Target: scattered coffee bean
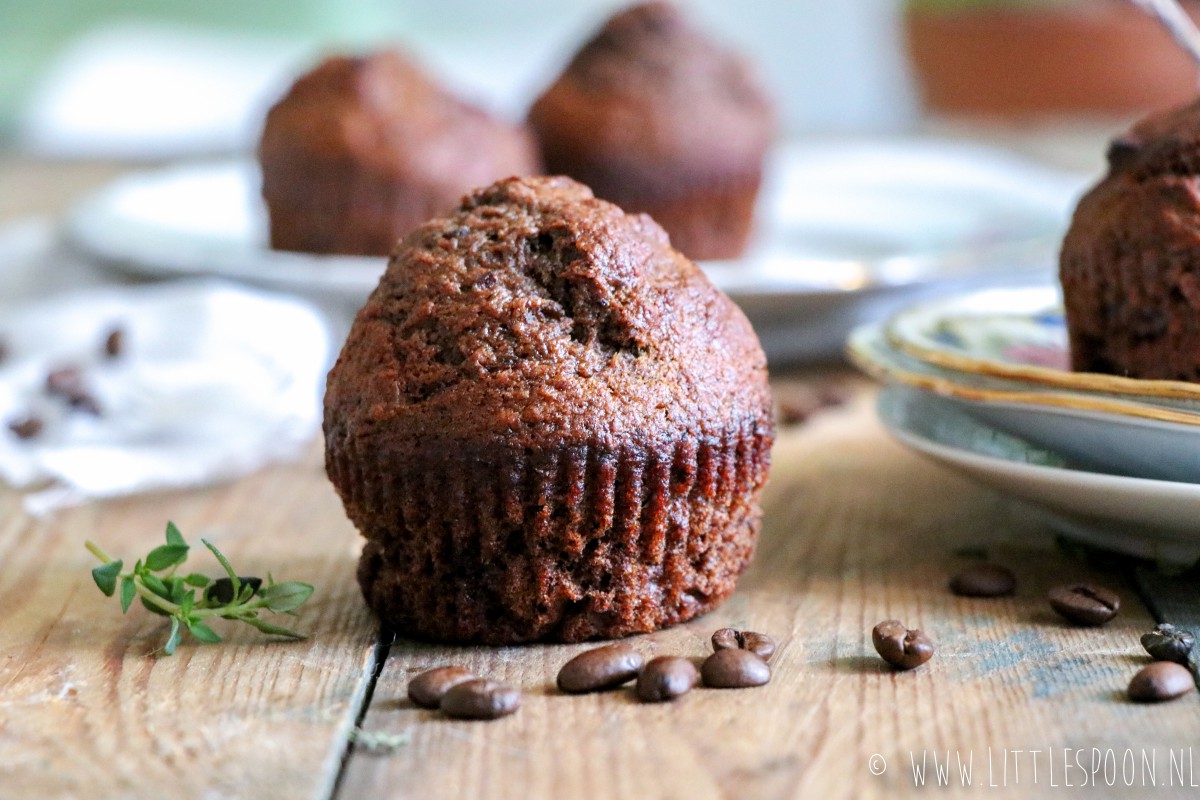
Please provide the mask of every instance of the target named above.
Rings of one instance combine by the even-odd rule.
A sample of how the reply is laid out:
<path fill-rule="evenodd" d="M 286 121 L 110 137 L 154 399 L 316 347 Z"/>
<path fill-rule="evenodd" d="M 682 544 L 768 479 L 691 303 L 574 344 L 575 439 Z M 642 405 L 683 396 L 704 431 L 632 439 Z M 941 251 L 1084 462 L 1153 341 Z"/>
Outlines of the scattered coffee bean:
<path fill-rule="evenodd" d="M 699 673 L 690 659 L 678 656 L 660 656 L 649 661 L 637 676 L 636 694 L 642 702 L 658 702 L 671 700 L 686 693 L 696 685 L 700 677 Z"/>
<path fill-rule="evenodd" d="M 1079 625 L 1090 626 L 1102 625 L 1116 616 L 1120 605 L 1120 599 L 1117 594 L 1103 587 L 1080 584 L 1070 584 L 1052 588 L 1048 594 L 1049 603 L 1056 612 L 1068 620 Z"/>
<path fill-rule="evenodd" d="M 112 359 L 119 357 L 123 349 L 124 331 L 119 327 L 113 327 L 107 334 L 104 341 L 104 354 L 107 358 Z"/>
<path fill-rule="evenodd" d="M 725 649 L 742 649 L 751 651 L 765 660 L 769 660 L 776 650 L 776 645 L 773 639 L 768 635 L 751 631 L 743 631 L 731 628 L 722 628 L 715 632 L 711 638 L 714 651 Z"/>
<path fill-rule="evenodd" d="M 628 682 L 636 677 L 644 662 L 642 655 L 625 644 L 614 644 L 587 651 L 574 657 L 562 667 L 557 677 L 557 683 L 560 690 L 570 693 L 584 693 L 614 688 Z"/>
<path fill-rule="evenodd" d="M 913 669 L 928 661 L 934 655 L 934 648 L 930 639 L 921 631 L 917 629 L 910 630 L 899 620 L 887 620 L 875 626 L 872 632 L 873 645 L 880 656 L 890 664 L 899 669 L 906 670 Z"/>
<path fill-rule="evenodd" d="M 226 576 L 215 580 L 206 587 L 205 598 L 224 604 L 232 602 L 234 598 L 232 580 Z M 249 585 L 252 589 L 251 597 L 258 592 L 262 584 L 262 579 L 257 577 L 247 577 L 239 576 L 240 587 L 239 592 L 244 591 L 243 587 Z"/>
<path fill-rule="evenodd" d="M 970 597 L 996 597 L 1012 595 L 1015 591 L 1016 581 L 1012 571 L 1002 566 L 991 564 L 980 564 L 966 569 L 954 575 L 949 582 L 950 591 L 956 595 Z"/>
<path fill-rule="evenodd" d="M 770 681 L 771 671 L 766 661 L 751 651 L 742 649 L 719 649 L 704 661 L 701 668 L 701 675 L 705 686 L 716 688 L 746 688 L 764 685 Z"/>
<path fill-rule="evenodd" d="M 1141 643 L 1149 655 L 1157 661 L 1167 661 L 1183 664 L 1187 664 L 1188 656 L 1196 642 L 1192 632 L 1176 628 L 1173 624 L 1164 623 L 1158 625 L 1154 631 L 1141 636 Z"/>
<path fill-rule="evenodd" d="M 1128 687 L 1128 695 L 1130 699 L 1139 702 L 1159 702 L 1177 698 L 1195 689 L 1195 683 L 1192 675 L 1188 669 L 1178 664 L 1167 661 L 1156 661 L 1143 668 L 1133 676 Z"/>
<path fill-rule="evenodd" d="M 44 427 L 44 421 L 39 417 L 31 414 L 10 420 L 7 424 L 8 429 L 17 437 L 24 440 L 31 439 L 39 435 L 42 431 Z"/>
<path fill-rule="evenodd" d="M 496 719 L 514 713 L 521 705 L 522 694 L 517 688 L 488 679 L 475 678 L 458 683 L 447 690 L 441 699 L 439 706 L 442 712 L 454 718 L 487 720 Z"/>
<path fill-rule="evenodd" d="M 96 415 L 100 415 L 100 408 L 97 402 L 86 389 L 81 371 L 74 367 L 63 367 L 49 372 L 46 377 L 45 384 L 45 390 L 49 395 L 61 397 L 67 401 L 72 408 Z"/>
<path fill-rule="evenodd" d="M 434 668 L 421 673 L 409 682 L 407 692 L 411 701 L 420 707 L 434 709 L 438 708 L 445 694 L 453 687 L 466 681 L 476 679 L 476 675 L 466 668 L 454 665 Z"/>

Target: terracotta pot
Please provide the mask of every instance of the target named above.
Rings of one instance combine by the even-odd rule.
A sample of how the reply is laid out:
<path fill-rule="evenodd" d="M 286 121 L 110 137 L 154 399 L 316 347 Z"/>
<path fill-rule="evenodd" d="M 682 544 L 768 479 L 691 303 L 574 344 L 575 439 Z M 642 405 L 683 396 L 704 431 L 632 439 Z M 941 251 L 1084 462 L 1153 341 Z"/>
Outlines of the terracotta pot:
<path fill-rule="evenodd" d="M 910 59 L 927 109 L 940 112 L 1018 117 L 1082 114 L 1132 115 L 1189 101 L 1197 95 L 1200 77 L 1197 67 L 1154 18 L 1124 0 L 1085 0 L 1075 3 L 1001 5 L 993 4 L 957 9 L 908 8 L 904 18 Z M 1185 3 L 1193 19 L 1200 19 L 1200 2 Z"/>

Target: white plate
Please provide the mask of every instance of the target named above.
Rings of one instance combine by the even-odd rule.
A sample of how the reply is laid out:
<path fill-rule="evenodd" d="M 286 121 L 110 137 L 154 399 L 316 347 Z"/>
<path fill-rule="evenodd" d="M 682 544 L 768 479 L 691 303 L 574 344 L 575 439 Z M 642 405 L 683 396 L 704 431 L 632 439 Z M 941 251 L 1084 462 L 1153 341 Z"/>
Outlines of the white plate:
<path fill-rule="evenodd" d="M 1063 533 L 1093 545 L 1165 563 L 1191 565 L 1200 559 L 1200 485 L 1120 476 L 1071 468 L 1068 461 L 1053 451 L 1045 450 L 981 424 L 946 398 L 904 386 L 886 386 L 881 392 L 877 408 L 886 427 L 903 444 L 992 487 L 1038 506 Z"/>
<path fill-rule="evenodd" d="M 712 280 L 739 303 L 761 331 L 770 356 L 835 354 L 852 326 L 865 318 L 876 318 L 942 281 L 1010 280 L 1014 272 L 1047 271 L 1082 179 L 1064 176 L 990 150 L 944 142 L 883 142 L 842 145 L 821 144 L 793 145 L 776 152 L 767 171 L 756 242 L 740 261 L 702 263 Z M 340 301 L 351 310 L 361 304 L 383 271 L 385 258 L 325 256 L 271 250 L 267 245 L 266 215 L 258 191 L 260 178 L 255 163 L 241 161 L 191 164 L 125 176 L 81 201 L 68 216 L 65 232 L 73 245 L 113 267 L 144 276 L 217 275 Z"/>
<path fill-rule="evenodd" d="M 1042 381 L 956 370 L 921 360 L 893 346 L 884 324 L 872 323 L 854 330 L 846 347 L 854 364 L 886 382 L 903 384 L 941 395 L 949 404 L 989 425 L 1068 456 L 1085 467 L 1139 477 L 1200 483 L 1200 403 L 1194 398 L 1165 398 L 1157 395 L 1132 393 L 1130 385 L 1139 382 L 1124 380 L 1124 392 L 1111 392 L 1075 389 Z M 1003 343 L 993 343 L 992 348 L 1003 349 Z"/>

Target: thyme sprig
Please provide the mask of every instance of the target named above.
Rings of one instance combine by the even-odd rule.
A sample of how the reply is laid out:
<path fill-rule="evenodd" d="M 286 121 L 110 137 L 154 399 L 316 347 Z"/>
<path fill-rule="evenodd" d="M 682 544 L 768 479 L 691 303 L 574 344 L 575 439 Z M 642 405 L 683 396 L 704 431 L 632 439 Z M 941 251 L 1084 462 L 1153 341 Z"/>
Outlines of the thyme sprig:
<path fill-rule="evenodd" d="M 96 585 L 107 597 L 119 593 L 122 613 L 127 613 L 136 597 L 148 611 L 171 619 L 170 631 L 163 650 L 168 656 L 174 653 L 185 629 L 197 640 L 206 643 L 218 643 L 222 639 L 207 623 L 214 618 L 228 619 L 248 624 L 265 633 L 303 640 L 305 635 L 260 619 L 258 615 L 264 611 L 292 615 L 313 594 L 313 587 L 306 583 L 291 581 L 276 583 L 269 572 L 265 584 L 261 578 L 239 576 L 224 555 L 208 540 L 200 540 L 222 566 L 227 575 L 215 579 L 199 573 L 178 574 L 191 549 L 173 522 L 167 522 L 165 536 L 166 543 L 153 549 L 128 572 L 123 572 L 124 560 L 112 557 L 90 540 L 85 543 L 86 548 L 103 563 L 91 571 Z"/>

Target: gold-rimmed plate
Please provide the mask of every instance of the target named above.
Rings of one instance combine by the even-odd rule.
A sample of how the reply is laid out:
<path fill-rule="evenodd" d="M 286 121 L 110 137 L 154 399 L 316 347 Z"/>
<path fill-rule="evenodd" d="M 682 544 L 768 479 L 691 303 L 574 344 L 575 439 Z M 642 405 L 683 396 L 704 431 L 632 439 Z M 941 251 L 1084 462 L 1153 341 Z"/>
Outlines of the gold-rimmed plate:
<path fill-rule="evenodd" d="M 1055 285 L 1025 287 L 997 288 L 939 298 L 910 307 L 893 315 L 884 328 L 888 340 L 895 348 L 912 357 L 955 373 L 1012 379 L 1037 385 L 1079 392 L 1121 395 L 1140 402 L 1160 403 L 1175 400 L 1200 400 L 1200 384 L 1161 380 L 1143 380 L 1106 374 L 1070 371 L 1067 338 L 1060 291 Z"/>
<path fill-rule="evenodd" d="M 847 345 L 848 356 L 860 369 L 887 383 L 909 386 L 945 398 L 964 413 L 994 428 L 1063 454 L 1082 466 L 1128 476 L 1200 483 L 1200 402 L 1176 399 L 1165 405 L 1140 401 L 1125 394 L 1073 391 L 1036 382 L 954 371 L 920 360 L 893 346 L 887 337 L 884 324 L 871 324 L 855 329 Z"/>

